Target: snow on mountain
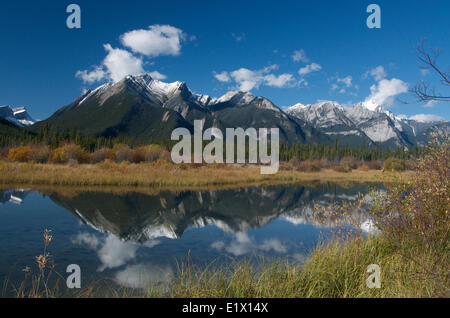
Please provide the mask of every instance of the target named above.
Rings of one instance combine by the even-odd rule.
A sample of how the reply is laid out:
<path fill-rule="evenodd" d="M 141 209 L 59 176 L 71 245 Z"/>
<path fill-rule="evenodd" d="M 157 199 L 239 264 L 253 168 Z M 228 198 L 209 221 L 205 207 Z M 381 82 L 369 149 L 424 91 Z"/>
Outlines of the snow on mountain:
<path fill-rule="evenodd" d="M 0 106 L 0 117 L 1 117 L 21 127 L 29 126 L 35 123 L 36 122 L 28 113 L 25 107 L 13 108 L 9 106 Z"/>
<path fill-rule="evenodd" d="M 334 102 L 322 102 L 310 105 L 296 104 L 285 111 L 292 116 L 306 121 L 315 127 L 324 130 L 327 135 L 339 135 L 343 136 L 356 135 L 365 136 L 375 143 L 382 143 L 389 142 L 398 146 L 404 144 L 413 144 L 412 138 L 416 136 L 418 128 L 422 130 L 430 127 L 418 126 L 418 122 L 409 119 L 403 115 L 397 115 L 370 100 L 367 100 L 349 107 L 340 105 Z"/>

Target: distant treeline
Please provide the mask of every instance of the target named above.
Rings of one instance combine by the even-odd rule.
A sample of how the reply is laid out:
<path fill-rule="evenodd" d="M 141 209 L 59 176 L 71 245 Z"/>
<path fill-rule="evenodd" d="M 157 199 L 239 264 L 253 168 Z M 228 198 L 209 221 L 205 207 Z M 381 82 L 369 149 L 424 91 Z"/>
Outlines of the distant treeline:
<path fill-rule="evenodd" d="M 14 135 L 0 135 L 0 147 L 4 149 L 31 144 L 46 145 L 54 149 L 66 144 L 73 144 L 78 145 L 86 151 L 92 153 L 100 149 L 107 148 L 112 148 L 116 145 L 123 144 L 127 145 L 133 148 L 151 144 L 158 145 L 167 150 L 170 151 L 177 142 L 169 140 L 155 140 L 130 138 L 124 137 L 101 137 L 85 136 L 78 130 L 73 129 L 71 130 L 58 127 L 53 128 L 47 123 L 39 129 L 38 133 L 32 133 L 26 130 L 22 130 L 21 133 Z M 402 146 L 393 148 L 388 148 L 379 146 L 373 147 L 368 147 L 364 142 L 359 146 L 351 146 L 348 144 L 341 144 L 337 138 L 334 141 L 327 144 L 294 144 L 292 145 L 285 143 L 280 144 L 280 161 L 289 161 L 294 158 L 301 161 L 306 160 L 326 159 L 332 161 L 338 161 L 344 158 L 350 157 L 360 160 L 368 161 L 373 160 L 383 160 L 393 157 L 403 159 L 415 159 L 422 156 L 425 152 L 425 147 L 414 146 L 412 147 L 406 147 Z"/>

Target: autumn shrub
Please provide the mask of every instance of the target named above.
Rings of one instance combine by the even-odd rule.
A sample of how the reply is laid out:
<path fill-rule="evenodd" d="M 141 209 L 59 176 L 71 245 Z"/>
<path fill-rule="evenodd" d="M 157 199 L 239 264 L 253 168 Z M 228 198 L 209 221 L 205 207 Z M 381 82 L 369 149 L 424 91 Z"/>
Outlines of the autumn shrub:
<path fill-rule="evenodd" d="M 359 171 L 368 171 L 371 169 L 366 165 L 364 164 L 360 166 L 356 169 Z"/>
<path fill-rule="evenodd" d="M 448 274 L 449 264 L 448 254 L 450 238 L 449 234 L 450 186 L 450 146 L 448 134 L 442 135 L 433 134 L 433 141 L 427 146 L 427 155 L 418 160 L 411 181 L 406 184 L 388 186 L 385 193 L 374 196 L 374 203 L 371 211 L 376 226 L 388 238 L 393 250 L 395 250 L 404 258 L 416 262 L 423 270 L 419 272 L 411 279 L 426 279 L 434 281 L 441 289 L 443 295 L 449 291 L 449 278 Z M 424 251 L 433 260 L 426 262 L 416 257 L 417 251 Z M 403 161 L 390 160 L 390 166 L 404 168 Z"/>
<path fill-rule="evenodd" d="M 315 162 L 313 162 L 309 160 L 305 160 L 305 161 L 300 162 L 296 170 L 298 171 L 309 172 L 316 172 L 321 170 L 320 166 Z"/>
<path fill-rule="evenodd" d="M 51 151 L 49 146 L 43 145 L 34 145 L 30 148 L 32 148 L 32 160 L 37 163 L 45 163 L 49 161 L 51 155 Z"/>
<path fill-rule="evenodd" d="M 9 161 L 16 162 L 27 162 L 32 160 L 33 150 L 30 146 L 23 146 L 19 147 L 13 148 L 9 150 L 8 159 Z"/>
<path fill-rule="evenodd" d="M 90 161 L 92 164 L 96 164 L 102 162 L 108 158 L 110 154 L 110 153 L 109 149 L 103 148 L 102 148 L 93 152 L 90 156 Z"/>
<path fill-rule="evenodd" d="M 384 163 L 383 168 L 384 171 L 403 171 L 407 168 L 406 167 L 405 161 L 397 158 L 391 157 L 392 158 L 388 158 Z"/>
<path fill-rule="evenodd" d="M 351 157 L 345 157 L 340 160 L 340 165 L 345 167 L 350 170 L 355 169 L 358 167 L 358 162 L 355 158 Z"/>
<path fill-rule="evenodd" d="M 352 170 L 349 166 L 339 165 L 334 165 L 332 169 L 337 172 L 341 172 L 343 173 L 350 172 Z"/>
<path fill-rule="evenodd" d="M 317 160 L 317 164 L 321 167 L 319 168 L 326 169 L 330 169 L 332 166 L 332 162 L 325 158 L 324 158 Z"/>
<path fill-rule="evenodd" d="M 370 170 L 381 170 L 383 166 L 383 163 L 379 160 L 371 160 L 364 163 L 368 166 Z"/>
<path fill-rule="evenodd" d="M 288 165 L 290 169 L 297 170 L 299 168 L 300 162 L 296 157 L 294 157 L 289 160 Z"/>
<path fill-rule="evenodd" d="M 131 162 L 133 158 L 133 152 L 128 145 L 122 144 L 117 144 L 113 147 L 112 151 L 114 158 L 114 160 L 118 163 L 120 163 L 124 161 L 128 161 Z"/>
<path fill-rule="evenodd" d="M 5 147 L 1 147 L 0 150 L 0 159 L 7 159 L 9 152 L 9 148 Z"/>
<path fill-rule="evenodd" d="M 69 144 L 58 148 L 54 149 L 51 156 L 51 161 L 54 163 L 66 163 L 70 160 L 74 160 L 78 163 L 85 163 L 89 162 L 89 154 L 83 149 L 78 145 Z"/>

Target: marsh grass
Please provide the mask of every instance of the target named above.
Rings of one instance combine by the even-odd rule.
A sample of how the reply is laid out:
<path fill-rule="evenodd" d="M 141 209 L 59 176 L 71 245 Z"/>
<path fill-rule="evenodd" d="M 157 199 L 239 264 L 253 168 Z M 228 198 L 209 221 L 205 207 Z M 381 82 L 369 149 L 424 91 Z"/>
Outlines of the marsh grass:
<path fill-rule="evenodd" d="M 126 162 L 118 163 L 108 161 L 98 164 L 81 164 L 74 166 L 68 165 L 0 162 L 0 185 L 22 185 L 35 186 L 40 185 L 98 187 L 140 187 L 163 188 L 190 188 L 212 186 L 230 186 L 276 184 L 314 181 L 345 182 L 398 182 L 409 178 L 410 172 L 397 173 L 393 172 L 383 172 L 374 170 L 366 171 L 355 171 L 343 173 L 330 170 L 324 170 L 317 172 L 302 172 L 291 170 L 281 170 L 275 175 L 262 175 L 258 166 L 250 165 L 244 166 L 219 164 L 194 166 L 196 165 L 177 165 L 163 161 L 135 164 Z"/>

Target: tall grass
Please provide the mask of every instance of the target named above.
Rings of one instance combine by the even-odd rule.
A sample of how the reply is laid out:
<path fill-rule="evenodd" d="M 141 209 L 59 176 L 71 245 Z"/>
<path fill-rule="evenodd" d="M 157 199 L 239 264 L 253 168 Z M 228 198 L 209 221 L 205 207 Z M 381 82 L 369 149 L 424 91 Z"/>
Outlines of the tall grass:
<path fill-rule="evenodd" d="M 282 170 L 273 175 L 262 175 L 258 166 L 251 165 L 247 166 L 219 164 L 211 165 L 177 165 L 164 161 L 158 161 L 154 163 L 145 163 L 135 164 L 127 162 L 117 163 L 109 161 L 98 164 L 62 165 L 54 164 L 18 163 L 0 162 L 0 185 L 44 185 L 67 186 L 109 186 L 132 187 L 150 187 L 159 188 L 182 187 L 216 186 L 223 185 L 248 185 L 278 183 L 289 183 L 307 181 L 352 182 L 397 182 L 402 179 L 407 179 L 410 173 L 383 172 L 374 170 L 368 171 L 354 171 L 347 173 L 342 173 L 329 170 L 325 170 L 318 172 L 304 172 L 289 170 Z"/>

